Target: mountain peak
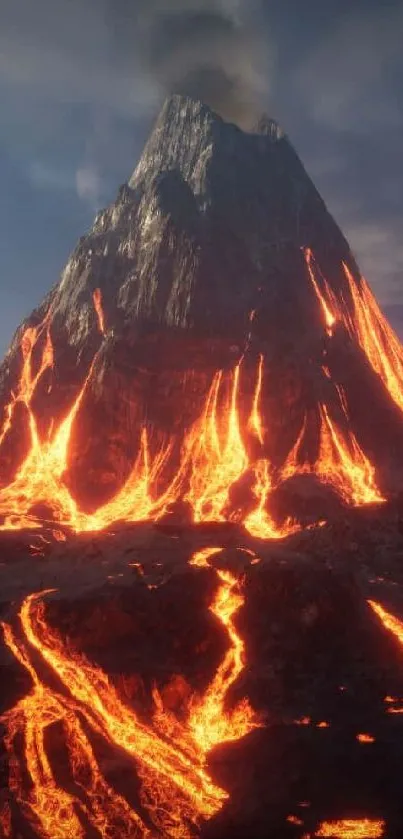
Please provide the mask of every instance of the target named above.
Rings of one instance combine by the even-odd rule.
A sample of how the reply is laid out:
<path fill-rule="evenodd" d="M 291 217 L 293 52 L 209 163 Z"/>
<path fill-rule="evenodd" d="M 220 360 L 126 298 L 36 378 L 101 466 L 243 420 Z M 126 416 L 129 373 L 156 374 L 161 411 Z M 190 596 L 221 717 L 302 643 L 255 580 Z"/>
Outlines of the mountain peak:
<path fill-rule="evenodd" d="M 217 371 L 228 370 L 236 358 L 244 358 L 244 380 L 256 376 L 256 358 L 263 357 L 274 397 L 264 410 L 276 459 L 290 451 L 307 417 L 316 412 L 316 427 L 327 418 L 318 409 L 330 387 L 332 406 L 340 414 L 340 392 L 328 382 L 333 352 L 335 377 L 352 401 L 357 396 L 357 423 L 373 448 L 378 436 L 366 427 L 368 410 L 361 418 L 361 407 L 376 399 L 377 383 L 369 379 L 358 342 L 353 346 L 342 323 L 351 323 L 354 300 L 346 279 L 345 264 L 359 289 L 359 274 L 347 243 L 281 128 L 264 114 L 251 134 L 224 120 L 202 101 L 174 94 L 165 102 L 134 174 L 109 207 L 99 213 L 89 234 L 79 240 L 60 281 L 18 333 L 0 375 L 0 397 L 6 417 L 10 395 L 18 392 L 23 330 L 29 325 L 28 339 L 32 340 L 33 330 L 42 319 L 41 341 L 52 338 L 52 386 L 49 391 L 49 373 L 41 378 L 41 391 L 34 395 L 46 417 L 60 416 L 81 377 L 88 375 L 90 359 L 97 359 L 87 391 L 88 413 L 76 433 L 77 478 L 83 497 L 103 503 L 113 485 L 116 489 L 133 459 L 133 429 L 138 433 L 146 423 L 158 435 L 174 432 L 178 440 L 195 418 L 195 403 Z M 325 326 L 321 316 L 320 291 L 349 308 L 344 321 L 329 334 L 329 310 Z M 11 475 L 14 461 L 12 435 L 8 435 L 2 458 Z M 379 413 L 374 412 L 374 422 L 391 428 L 395 419 L 384 419 L 381 392 Z M 104 453 L 102 435 L 87 431 L 102 426 L 112 446 Z M 355 362 L 361 389 L 348 383 Z M 106 484 L 98 481 L 97 470 L 104 457 L 103 468 Z M 88 462 L 97 464 L 92 477 L 86 476 Z M 20 440 L 25 441 L 25 429 L 17 428 Z M 312 265 L 320 266 L 315 280 Z"/>

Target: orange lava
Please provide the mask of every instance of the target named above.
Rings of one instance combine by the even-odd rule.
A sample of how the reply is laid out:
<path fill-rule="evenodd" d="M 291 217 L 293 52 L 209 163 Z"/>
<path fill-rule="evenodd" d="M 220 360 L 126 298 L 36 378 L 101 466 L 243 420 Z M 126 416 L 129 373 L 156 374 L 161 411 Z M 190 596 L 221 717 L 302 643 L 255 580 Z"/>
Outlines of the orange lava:
<path fill-rule="evenodd" d="M 361 743 L 366 744 L 374 743 L 375 739 L 372 735 L 364 733 L 358 733 L 356 737 L 357 741 Z"/>
<path fill-rule="evenodd" d="M 321 428 L 319 454 L 315 466 L 315 473 L 323 480 L 331 483 L 345 500 L 358 506 L 370 503 L 381 502 L 383 498 L 377 487 L 375 477 L 375 469 L 360 447 L 356 438 L 352 431 L 348 430 L 344 436 L 331 418 L 327 406 L 323 404 L 320 406 Z"/>
<path fill-rule="evenodd" d="M 382 839 L 385 835 L 385 822 L 382 820 L 360 819 L 341 819 L 343 820 L 328 821 L 321 824 L 315 835 L 317 837 L 332 839 Z"/>
<path fill-rule="evenodd" d="M 194 521 L 199 522 L 208 520 L 221 521 L 225 520 L 225 511 L 231 486 L 236 483 L 246 470 L 248 465 L 248 457 L 242 437 L 237 406 L 240 372 L 239 363 L 234 370 L 229 396 L 223 405 L 223 409 L 219 411 L 218 404 L 223 378 L 222 371 L 216 374 L 207 398 L 205 410 L 201 420 L 194 425 L 184 443 L 185 460 L 190 463 L 190 486 L 185 498 L 191 505 L 194 512 Z"/>
<path fill-rule="evenodd" d="M 291 824 L 298 826 L 302 826 L 303 824 L 303 820 L 298 817 L 293 815 L 289 815 L 288 817 L 287 815 L 286 821 Z"/>
<path fill-rule="evenodd" d="M 387 611 L 378 603 L 376 601 L 368 600 L 368 603 L 377 616 L 381 621 L 385 628 L 395 636 L 401 645 L 403 645 L 403 622 Z"/>
<path fill-rule="evenodd" d="M 21 403 L 26 406 L 31 435 L 34 443 L 37 436 L 36 424 L 31 407 L 31 401 L 39 381 L 45 372 L 53 367 L 53 347 L 49 327 L 49 314 L 38 327 L 27 327 L 22 336 L 20 345 L 21 349 L 22 363 L 21 374 L 17 394 L 11 393 L 11 399 L 6 407 L 4 423 L 0 435 L 0 447 L 11 428 L 16 404 Z M 42 349 L 40 363 L 36 372 L 33 371 L 32 355 L 44 332 L 46 333 L 45 343 Z"/>
<path fill-rule="evenodd" d="M 238 579 L 228 570 L 217 570 L 216 574 L 220 583 L 211 611 L 225 627 L 231 643 L 228 651 L 213 680 L 202 698 L 193 702 L 190 711 L 189 725 L 193 738 L 205 754 L 219 743 L 240 739 L 258 725 L 256 716 L 246 699 L 242 701 L 230 713 L 225 711 L 225 702 L 228 692 L 245 667 L 245 645 L 234 624 L 233 618 L 243 604 L 244 598 L 240 591 Z M 196 553 L 190 564 L 200 567 L 209 567 L 211 557 L 220 550 L 208 548 Z"/>
<path fill-rule="evenodd" d="M 103 309 L 102 300 L 102 291 L 98 288 L 93 291 L 93 300 L 95 311 L 97 316 L 99 332 L 104 336 L 106 335 L 105 321 L 105 317 Z"/>
<path fill-rule="evenodd" d="M 317 297 L 321 306 L 328 334 L 332 335 L 333 328 L 337 319 L 332 306 L 335 300 L 334 296 L 326 280 L 322 277 L 322 282 L 325 290 L 325 294 L 321 291 L 319 283 L 315 275 L 314 264 L 314 258 L 311 250 L 308 247 L 305 251 L 305 258 L 309 275 Z"/>
<path fill-rule="evenodd" d="M 373 369 L 379 375 L 393 400 L 403 411 L 403 346 L 383 314 L 370 288 L 364 278 L 360 277 L 358 281 L 354 278 L 346 263 L 342 263 L 343 270 L 351 303 L 347 305 L 345 296 L 342 291 L 338 300 L 325 278 L 318 279 L 319 270 L 311 250 L 307 248 L 304 253 L 309 275 L 322 310 L 327 332 L 331 336 L 336 322 L 343 324 L 352 339 L 360 345 Z"/>
<path fill-rule="evenodd" d="M 48 315 L 39 326 L 26 328 L 21 341 L 22 366 L 19 385 L 6 408 L 3 429 L 0 435 L 0 447 L 11 428 L 17 401 L 25 406 L 30 436 L 30 448 L 11 483 L 0 490 L 0 514 L 3 522 L 0 529 L 38 528 L 40 523 L 31 510 L 40 503 L 49 509 L 49 518 L 57 524 L 70 527 L 75 531 L 99 531 L 119 520 L 130 522 L 159 519 L 173 502 L 183 498 L 192 507 L 194 522 L 239 520 L 242 514 L 231 509 L 231 490 L 245 475 L 253 504 L 243 516 L 243 525 L 253 536 L 264 539 L 282 539 L 300 528 L 290 520 L 280 525 L 270 515 L 270 496 L 280 481 L 295 474 L 312 471 L 323 481 L 331 483 L 348 504 L 358 505 L 383 500 L 376 485 L 375 471 L 352 432 L 338 427 L 324 404 L 318 406 L 321 425 L 318 457 L 314 464 L 300 463 L 300 450 L 306 430 L 307 418 L 280 475 L 276 474 L 269 459 L 261 453 L 256 460 L 251 457 L 253 438 L 264 447 L 264 423 L 261 403 L 264 375 L 264 358 L 259 356 L 254 389 L 244 430 L 241 418 L 240 397 L 241 361 L 231 373 L 218 372 L 214 375 L 201 417 L 185 432 L 179 465 L 170 483 L 163 488 L 161 479 L 171 461 L 173 440 L 151 449 L 149 432 L 145 426 L 140 434 L 138 455 L 128 480 L 115 496 L 92 514 L 88 514 L 79 507 L 65 482 L 69 467 L 69 456 L 74 428 L 98 358 L 96 354 L 85 380 L 67 416 L 54 428 L 52 423 L 44 440 L 41 436 L 32 403 L 38 385 L 46 371 L 53 373 L 53 350 Z M 101 295 L 94 291 L 94 303 L 100 331 L 105 332 Z M 343 392 L 339 389 L 340 405 L 348 424 L 348 411 Z M 308 267 L 314 279 L 312 256 L 308 257 Z"/>
<path fill-rule="evenodd" d="M 347 504 L 359 506 L 371 503 L 379 503 L 384 500 L 377 486 L 375 473 L 375 469 L 361 448 L 354 434 L 348 427 L 347 421 L 348 417 L 344 394 L 342 390 L 338 388 L 341 409 L 346 418 L 346 430 L 344 434 L 331 417 L 328 407 L 323 403 L 319 405 L 319 416 L 320 424 L 318 453 L 314 464 L 301 459 L 300 453 L 307 427 L 306 416 L 300 434 L 283 467 L 282 476 L 284 480 L 296 474 L 314 474 L 324 483 L 331 484 Z"/>
<path fill-rule="evenodd" d="M 148 838 L 157 834 L 174 839 L 190 839 L 202 821 L 210 818 L 221 809 L 228 794 L 212 781 L 207 769 L 208 752 L 216 745 L 242 738 L 260 724 L 246 698 L 231 709 L 227 707 L 227 694 L 245 666 L 245 646 L 233 622 L 234 616 L 244 603 L 239 582 L 229 571 L 216 570 L 219 585 L 211 610 L 228 634 L 229 649 L 204 695 L 191 697 L 186 718 L 179 720 L 172 712 L 165 709 L 157 689 L 153 691 L 155 709 L 150 723 L 143 721 L 133 710 L 124 704 L 106 675 L 63 641 L 46 622 L 43 596 L 49 592 L 29 596 L 23 603 L 20 614 L 21 643 L 9 625 L 3 624 L 5 642 L 18 661 L 29 672 L 33 684 L 30 693 L 2 717 L 6 728 L 5 743 L 10 762 L 10 789 L 22 812 L 42 839 L 85 839 L 81 815 L 106 839 L 114 836 Z M 132 763 L 133 778 L 140 781 L 140 812 L 136 812 L 106 781 L 91 745 L 91 733 L 99 735 L 116 750 L 121 750 Z M 72 782 L 66 790 L 57 783 L 47 750 L 47 731 L 56 722 L 62 726 L 67 749 Z M 62 686 L 61 692 L 41 678 L 31 650 L 36 651 L 45 665 Z M 195 554 L 191 564 L 200 567 L 208 567 L 213 554 L 221 552 L 218 547 Z M 18 744 L 23 742 L 23 759 Z"/>
<path fill-rule="evenodd" d="M 258 378 L 255 390 L 252 409 L 248 423 L 248 427 L 251 432 L 255 434 L 261 445 L 263 445 L 264 439 L 264 435 L 262 421 L 262 414 L 260 408 L 260 402 L 263 378 L 263 371 L 264 359 L 262 355 L 260 355 L 258 369 Z"/>
<path fill-rule="evenodd" d="M 359 286 L 355 281 L 346 264 L 342 263 L 354 306 L 354 332 L 359 343 L 376 373 L 380 376 L 391 396 L 402 411 L 403 409 L 403 348 L 398 338 L 383 314 L 376 300 L 364 278 L 361 278 Z"/>

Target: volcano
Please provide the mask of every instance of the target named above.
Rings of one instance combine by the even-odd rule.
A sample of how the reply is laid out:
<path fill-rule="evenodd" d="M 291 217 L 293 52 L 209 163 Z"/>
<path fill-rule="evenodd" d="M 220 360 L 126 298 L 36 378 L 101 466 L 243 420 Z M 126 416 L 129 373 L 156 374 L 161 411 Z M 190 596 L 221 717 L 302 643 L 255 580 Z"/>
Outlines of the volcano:
<path fill-rule="evenodd" d="M 173 503 L 185 501 L 194 520 L 247 520 L 260 536 L 282 530 L 271 520 L 269 495 L 285 480 L 298 473 L 311 474 L 331 485 L 346 504 L 378 501 L 398 486 L 402 445 L 403 351 L 359 271 L 346 241 L 332 219 L 289 142 L 275 122 L 265 118 L 250 135 L 223 121 L 202 103 L 174 95 L 165 105 L 134 173 L 111 206 L 99 213 L 89 234 L 80 241 L 58 283 L 31 317 L 17 331 L 0 373 L 3 413 L 0 460 L 3 484 L 9 484 L 0 497 L 0 508 L 9 526 L 25 524 L 39 512 L 77 530 L 100 528 L 116 519 L 157 518 Z"/>
<path fill-rule="evenodd" d="M 177 95 L 166 101 L 132 177 L 77 245 L 58 283 L 17 331 L 0 370 L 0 536 L 5 561 L 0 565 L 4 643 L 0 661 L 9 685 L 3 703 L 5 787 L 0 810 L 3 836 L 72 839 L 158 836 L 170 839 L 303 836 L 368 837 L 401 836 L 395 766 L 403 757 L 395 736 L 402 710 L 403 581 L 398 560 L 403 535 L 403 350 L 363 276 L 347 243 L 279 125 L 265 116 L 249 134 L 226 122 L 201 102 Z"/>

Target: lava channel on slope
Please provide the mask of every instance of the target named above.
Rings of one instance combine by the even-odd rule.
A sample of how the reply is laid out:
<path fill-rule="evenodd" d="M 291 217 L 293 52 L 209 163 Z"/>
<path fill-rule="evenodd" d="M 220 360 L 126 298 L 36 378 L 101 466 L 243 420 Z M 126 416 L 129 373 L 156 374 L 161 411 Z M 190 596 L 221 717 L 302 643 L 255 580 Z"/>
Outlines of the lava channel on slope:
<path fill-rule="evenodd" d="M 81 387 L 69 411 L 59 423 L 51 421 L 46 432 L 41 430 L 35 407 L 35 394 L 44 375 L 51 376 L 54 362 L 50 311 L 39 325 L 27 327 L 20 340 L 21 366 L 19 382 L 6 406 L 0 440 L 0 451 L 12 430 L 17 406 L 27 416 L 28 449 L 13 478 L 0 489 L 0 513 L 3 530 L 41 527 L 36 509 L 46 509 L 49 520 L 77 532 L 102 530 L 117 521 L 133 522 L 160 519 L 178 502 L 185 503 L 194 522 L 231 521 L 241 524 L 255 537 L 265 539 L 282 539 L 299 530 L 301 525 L 290 517 L 278 521 L 271 508 L 271 496 L 282 482 L 296 475 L 309 474 L 331 487 L 347 505 L 356 506 L 383 501 L 374 465 L 364 451 L 349 422 L 347 399 L 342 387 L 330 381 L 332 404 L 320 399 L 302 424 L 296 442 L 280 467 L 267 454 L 266 438 L 270 429 L 270 418 L 262 410 L 262 393 L 266 380 L 266 364 L 262 353 L 256 360 L 254 391 L 248 405 L 239 391 L 245 363 L 243 358 L 235 364 L 232 371 L 219 370 L 213 376 L 200 417 L 184 432 L 180 445 L 179 463 L 173 463 L 173 452 L 179 441 L 169 437 L 156 447 L 153 441 L 153 429 L 144 424 L 139 435 L 137 456 L 128 478 L 114 496 L 90 514 L 77 502 L 67 480 L 74 432 L 107 332 L 107 324 L 100 291 L 96 289 L 93 298 L 101 344 L 94 356 Z M 374 369 L 381 376 L 393 399 L 399 403 L 403 378 L 403 353 L 395 338 L 390 345 L 390 354 L 385 361 L 385 346 L 389 331 L 365 284 L 359 288 L 344 265 L 354 307 L 354 316 L 340 302 L 319 273 L 312 252 L 305 251 L 308 273 L 321 306 L 327 332 L 330 337 L 336 323 L 341 320 L 366 353 Z M 237 510 L 232 503 L 233 489 L 240 485 L 248 487 L 248 503 Z M 316 454 L 307 458 L 303 445 L 305 436 L 317 437 Z M 323 376 L 331 379 L 330 371 L 323 367 Z"/>

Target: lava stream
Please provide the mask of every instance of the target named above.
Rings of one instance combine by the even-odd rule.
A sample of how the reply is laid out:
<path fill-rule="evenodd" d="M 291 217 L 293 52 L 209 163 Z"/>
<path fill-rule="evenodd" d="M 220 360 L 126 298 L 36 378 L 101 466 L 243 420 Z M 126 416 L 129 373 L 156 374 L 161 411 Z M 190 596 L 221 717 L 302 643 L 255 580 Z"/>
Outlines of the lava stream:
<path fill-rule="evenodd" d="M 181 721 L 163 707 L 159 692 L 154 688 L 155 709 L 151 723 L 147 724 L 123 703 L 105 673 L 70 648 L 46 622 L 42 595 L 31 595 L 21 604 L 20 621 L 24 640 L 20 644 L 9 625 L 3 625 L 5 642 L 14 655 L 30 674 L 33 686 L 29 694 L 2 717 L 7 730 L 5 741 L 11 767 L 10 788 L 15 799 L 41 839 L 83 839 L 85 835 L 84 818 L 106 839 L 118 836 L 146 839 L 157 834 L 172 839 L 190 839 L 202 820 L 211 818 L 222 806 L 228 794 L 214 783 L 207 772 L 207 755 L 214 746 L 243 737 L 259 724 L 247 700 L 242 700 L 232 711 L 226 708 L 228 692 L 245 667 L 245 648 L 232 619 L 244 602 L 236 577 L 228 571 L 216 570 L 219 586 L 211 609 L 226 631 L 231 645 L 203 697 L 194 696 L 189 704 L 187 720 Z M 92 749 L 89 737 L 91 731 L 100 735 L 114 748 L 122 749 L 133 762 L 133 767 L 141 781 L 140 793 L 141 815 L 133 810 L 124 798 L 111 789 L 104 777 Z M 69 759 L 70 771 L 73 783 L 69 792 L 58 786 L 46 750 L 46 731 L 54 723 L 62 723 Z M 62 690 L 50 688 L 41 678 L 32 660 L 33 647 L 60 682 Z M 195 554 L 190 564 L 207 567 L 217 548 Z M 20 759 L 18 743 L 24 742 L 24 761 Z M 30 779 L 30 791 L 26 790 L 26 770 Z"/>
<path fill-rule="evenodd" d="M 5 744 L 8 753 L 10 770 L 9 787 L 22 812 L 42 839 L 85 839 L 83 816 L 97 829 L 102 837 L 113 839 L 118 831 L 122 839 L 145 839 L 152 836 L 139 816 L 131 809 L 126 801 L 112 789 L 102 776 L 88 738 L 84 731 L 77 707 L 69 697 L 58 695 L 42 683 L 30 660 L 28 649 L 19 644 L 9 625 L 3 625 L 5 642 L 20 663 L 30 673 L 33 683 L 30 693 L 2 717 L 7 729 Z M 46 731 L 55 724 L 62 724 L 70 760 L 70 769 L 77 793 L 69 793 L 57 784 L 46 750 Z M 16 744 L 20 738 L 24 739 L 25 754 L 24 767 L 19 758 Z M 30 788 L 27 792 L 24 773 L 25 766 L 30 782 Z"/>
<path fill-rule="evenodd" d="M 311 463 L 300 459 L 300 453 L 307 428 L 307 417 L 305 417 L 299 436 L 284 465 L 282 472 L 283 481 L 297 474 L 315 474 L 322 482 L 331 484 L 346 503 L 358 506 L 373 503 L 381 503 L 384 499 L 377 486 L 375 473 L 375 469 L 361 448 L 355 436 L 351 430 L 346 430 L 345 437 L 330 415 L 328 407 L 324 404 L 319 404 L 319 417 L 320 423 L 318 452 L 315 462 Z M 340 405 L 348 420 L 344 392 L 339 388 Z"/>
<path fill-rule="evenodd" d="M 93 300 L 95 312 L 96 312 L 98 327 L 100 334 L 104 336 L 106 335 L 105 320 L 105 316 L 103 308 L 102 299 L 102 293 L 100 289 L 96 288 L 93 293 Z"/>
<path fill-rule="evenodd" d="M 403 647 L 403 622 L 401 621 L 392 614 L 388 612 L 378 603 L 372 600 L 368 600 L 368 603 L 374 612 L 380 620 L 386 629 L 394 635 Z"/>
<path fill-rule="evenodd" d="M 354 306 L 354 317 L 355 335 L 375 372 L 380 376 L 391 396 L 402 411 L 403 409 L 403 348 L 395 333 L 388 323 L 368 285 L 362 277 L 359 288 L 346 264 L 342 263 Z"/>
<path fill-rule="evenodd" d="M 244 473 L 248 465 L 248 458 L 242 438 L 237 405 L 240 371 L 239 363 L 234 372 L 229 403 L 220 414 L 218 410 L 218 401 L 223 378 L 222 371 L 216 374 L 209 392 L 203 418 L 193 427 L 184 444 L 185 460 L 189 459 L 191 465 L 190 486 L 185 498 L 193 507 L 195 522 L 210 520 L 218 521 L 226 519 L 224 514 L 230 488 Z"/>
<path fill-rule="evenodd" d="M 360 839 L 382 839 L 385 835 L 385 823 L 383 820 L 363 819 L 343 819 L 339 820 L 323 822 L 314 836 L 323 839 Z"/>
<path fill-rule="evenodd" d="M 161 475 L 170 462 L 174 444 L 170 440 L 151 453 L 148 429 L 142 428 L 138 455 L 128 480 L 113 498 L 92 514 L 87 514 L 79 507 L 66 484 L 72 433 L 98 357 L 97 353 L 71 410 L 56 429 L 51 426 L 46 439 L 41 439 L 32 405 L 32 399 L 43 374 L 53 366 L 53 351 L 48 318 L 38 327 L 29 327 L 24 333 L 21 344 L 22 368 L 18 389 L 7 407 L 0 446 L 12 424 L 15 404 L 20 401 L 25 405 L 29 420 L 30 449 L 11 483 L 0 490 L 0 514 L 3 518 L 1 529 L 37 528 L 39 524 L 31 512 L 38 503 L 49 507 L 54 522 L 68 526 L 77 532 L 101 530 L 118 520 L 130 521 L 155 520 L 161 517 L 171 504 L 182 498 L 190 504 L 195 522 L 224 521 L 233 516 L 230 503 L 231 488 L 245 476 L 253 480 L 249 490 L 255 506 L 244 516 L 244 525 L 253 536 L 266 539 L 282 539 L 299 528 L 289 520 L 278 526 L 270 514 L 270 495 L 279 482 L 267 457 L 251 458 L 247 444 L 254 437 L 262 449 L 264 442 L 263 415 L 261 404 L 264 370 L 264 356 L 259 357 L 256 381 L 246 428 L 246 442 L 242 430 L 239 392 L 242 366 L 240 361 L 229 376 L 220 371 L 214 375 L 201 418 L 185 433 L 179 466 L 168 485 L 156 497 L 153 490 L 161 481 Z M 360 448 L 352 432 L 342 435 L 331 419 L 325 405 L 319 406 L 321 422 L 320 452 L 315 466 L 298 464 L 295 450 L 288 456 L 282 478 L 305 471 L 314 471 L 320 478 L 331 482 L 349 503 L 360 504 L 381 499 L 375 481 L 374 469 Z M 33 353 L 45 329 L 46 335 L 37 371 L 33 372 Z M 101 300 L 95 293 L 94 299 L 100 331 L 104 329 Z"/>
<path fill-rule="evenodd" d="M 189 726 L 193 739 L 205 755 L 217 744 L 240 739 L 258 725 L 256 716 L 247 700 L 243 700 L 230 712 L 225 711 L 225 701 L 229 690 L 238 678 L 245 666 L 245 645 L 233 622 L 233 618 L 244 603 L 244 596 L 240 593 L 238 580 L 229 570 L 216 570 L 220 585 L 214 601 L 210 609 L 227 630 L 231 645 L 213 680 L 201 700 L 193 701 L 190 713 Z M 190 564 L 199 567 L 210 567 L 209 559 L 221 549 L 207 548 L 194 555 Z"/>
<path fill-rule="evenodd" d="M 342 263 L 343 270 L 352 307 L 347 305 L 342 291 L 338 300 L 326 280 L 322 277 L 321 281 L 324 291 L 322 291 L 315 272 L 317 268 L 311 249 L 306 249 L 304 253 L 309 275 L 322 310 L 327 332 L 331 336 L 336 322 L 343 324 L 351 339 L 358 343 L 365 354 L 374 371 L 379 375 L 394 402 L 403 410 L 403 346 L 382 312 L 370 288 L 364 278 L 360 277 L 359 284 L 354 278 L 346 263 Z"/>
<path fill-rule="evenodd" d="M 314 266 L 314 260 L 312 252 L 309 248 L 305 250 L 305 260 L 307 265 L 309 276 L 322 309 L 328 334 L 331 336 L 337 319 L 334 312 L 335 306 L 335 298 L 326 280 L 322 279 L 326 294 L 321 291 L 319 283 L 315 275 Z"/>

